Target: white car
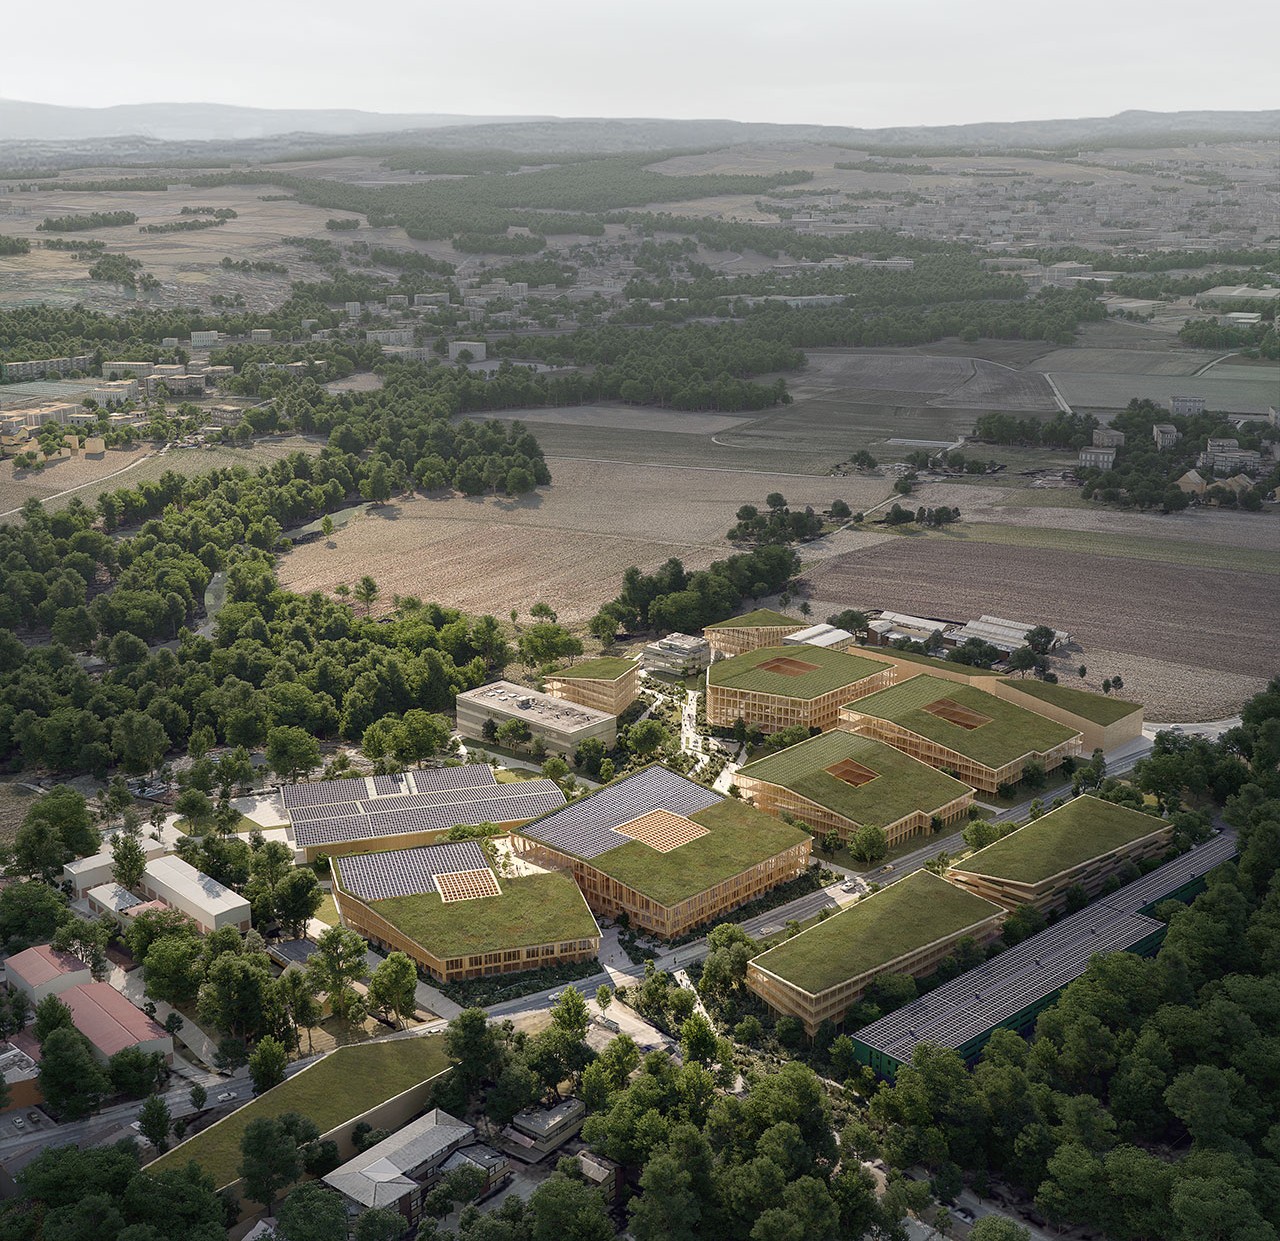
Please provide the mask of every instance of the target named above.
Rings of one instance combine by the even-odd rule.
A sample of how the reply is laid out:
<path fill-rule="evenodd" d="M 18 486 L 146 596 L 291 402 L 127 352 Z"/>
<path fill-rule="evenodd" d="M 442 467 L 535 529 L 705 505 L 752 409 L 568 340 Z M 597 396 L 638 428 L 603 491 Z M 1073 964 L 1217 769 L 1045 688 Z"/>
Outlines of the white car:
<path fill-rule="evenodd" d="M 216 1095 L 216 1101 L 220 1103 L 226 1102 L 234 1100 L 238 1097 L 237 1093 L 233 1091 L 226 1091 Z"/>
<path fill-rule="evenodd" d="M 25 1128 L 26 1122 L 21 1116 L 17 1116 L 13 1117 L 14 1128 L 21 1129 Z"/>

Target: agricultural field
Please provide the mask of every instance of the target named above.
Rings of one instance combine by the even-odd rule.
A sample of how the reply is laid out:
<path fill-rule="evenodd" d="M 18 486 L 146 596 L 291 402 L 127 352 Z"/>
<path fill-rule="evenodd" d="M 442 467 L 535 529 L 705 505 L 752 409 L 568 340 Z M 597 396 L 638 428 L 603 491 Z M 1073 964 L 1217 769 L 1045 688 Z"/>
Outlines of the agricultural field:
<path fill-rule="evenodd" d="M 29 808 L 36 801 L 36 794 L 26 787 L 10 782 L 0 782 L 0 844 L 11 844 L 22 821 Z"/>
<path fill-rule="evenodd" d="M 1096 690 L 1102 678 L 1122 674 L 1125 697 L 1146 703 L 1148 719 L 1159 721 L 1214 719 L 1231 714 L 1274 673 L 1274 635 L 1280 620 L 1280 597 L 1273 574 L 1228 567 L 1188 566 L 1126 556 L 1123 536 L 1086 551 L 999 544 L 920 535 L 817 561 L 804 573 L 816 616 L 849 606 L 879 606 L 920 614 L 968 618 L 987 613 L 1013 616 L 1070 630 L 1077 648 L 1064 653 L 1057 669 L 1065 684 Z M 1084 681 L 1074 675 L 1081 663 L 1090 670 Z M 1232 635 L 1228 643 L 1212 635 Z"/>
<path fill-rule="evenodd" d="M 1280 390 L 1280 367 L 1218 365 L 1200 375 L 1100 372 L 1050 372 L 1065 400 L 1074 408 L 1106 410 L 1123 409 L 1133 397 L 1148 398 L 1167 407 L 1172 394 L 1205 397 L 1209 409 L 1232 413 L 1265 414 Z"/>
<path fill-rule="evenodd" d="M 393 594 L 414 594 L 471 611 L 506 615 L 513 606 L 522 610 L 542 599 L 570 623 L 586 620 L 617 591 L 622 572 L 632 564 L 649 571 L 674 555 L 693 569 L 733 552 L 724 537 L 741 503 L 762 503 L 767 493 L 780 489 L 792 506 L 826 507 L 840 497 L 858 511 L 883 500 L 889 491 L 885 480 L 774 474 L 694 467 L 638 466 L 610 461 L 548 458 L 554 481 L 550 488 L 517 500 L 456 496 L 445 499 L 414 498 L 377 507 L 332 536 L 294 549 L 280 561 L 280 581 L 294 591 L 329 590 L 368 573 L 378 581 L 385 607 Z"/>

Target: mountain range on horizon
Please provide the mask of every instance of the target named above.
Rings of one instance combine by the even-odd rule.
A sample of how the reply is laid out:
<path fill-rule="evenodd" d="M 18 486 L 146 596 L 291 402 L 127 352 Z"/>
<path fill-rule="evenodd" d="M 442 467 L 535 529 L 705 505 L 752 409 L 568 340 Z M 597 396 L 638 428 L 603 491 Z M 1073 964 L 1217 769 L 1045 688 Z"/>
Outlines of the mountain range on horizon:
<path fill-rule="evenodd" d="M 588 118 L 481 116 L 439 113 L 383 113 L 350 109 L 273 109 L 193 102 L 129 104 L 98 108 L 66 106 L 0 99 L 0 142 L 72 142 L 130 138 L 166 142 L 237 141 L 296 135 L 356 138 L 428 133 L 454 147 L 464 140 L 482 146 L 535 144 L 541 149 L 620 149 L 643 146 L 793 140 L 900 145 L 914 144 L 1015 146 L 1130 139 L 1208 140 L 1226 138 L 1273 138 L 1280 129 L 1280 110 L 1248 111 L 1123 112 L 1111 117 L 997 122 L 868 129 L 823 125 L 757 123 L 718 119 Z"/>

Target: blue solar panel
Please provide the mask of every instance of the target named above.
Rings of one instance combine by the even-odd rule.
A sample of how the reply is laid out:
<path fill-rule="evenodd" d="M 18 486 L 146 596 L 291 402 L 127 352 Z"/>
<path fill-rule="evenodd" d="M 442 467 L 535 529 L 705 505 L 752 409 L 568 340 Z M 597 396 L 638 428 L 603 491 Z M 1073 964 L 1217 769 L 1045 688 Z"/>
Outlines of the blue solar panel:
<path fill-rule="evenodd" d="M 413 788 L 408 784 L 407 773 L 393 773 L 389 774 L 375 775 L 372 779 L 375 794 L 384 795 L 411 792 Z"/>
<path fill-rule="evenodd" d="M 688 816 L 723 801 L 720 795 L 694 783 L 661 766 L 651 766 L 547 817 L 526 825 L 522 830 L 523 834 L 558 850 L 583 858 L 596 857 L 630 840 L 613 829 L 654 810 L 662 809 Z"/>
<path fill-rule="evenodd" d="M 368 784 L 364 777 L 298 784 L 286 784 L 281 787 L 282 802 L 285 808 L 353 802 L 369 795 Z"/>
<path fill-rule="evenodd" d="M 458 766 L 417 770 L 408 774 L 417 793 L 425 793 L 448 789 L 490 786 L 497 785 L 496 775 L 487 764 L 471 763 Z"/>
<path fill-rule="evenodd" d="M 476 841 L 463 841 L 343 857 L 339 863 L 342 887 L 364 901 L 436 892 L 435 875 L 461 871 L 490 869 L 480 846 Z"/>

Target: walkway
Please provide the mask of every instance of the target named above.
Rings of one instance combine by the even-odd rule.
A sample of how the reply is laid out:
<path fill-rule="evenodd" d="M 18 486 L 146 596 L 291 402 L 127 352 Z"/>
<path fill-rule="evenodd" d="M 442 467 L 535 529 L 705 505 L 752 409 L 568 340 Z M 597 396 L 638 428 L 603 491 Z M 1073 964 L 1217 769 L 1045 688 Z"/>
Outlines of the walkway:
<path fill-rule="evenodd" d="M 187 1046 L 199 1061 L 212 1068 L 217 1050 L 217 1041 L 200 1028 L 193 1020 L 182 1013 L 177 1013 L 184 1023 L 176 1038 Z M 144 988 L 143 970 L 139 968 L 128 972 L 118 966 L 112 966 L 107 981 L 140 1009 L 148 1002 Z M 155 1019 L 162 1024 L 175 1010 L 165 1001 L 149 1001 L 155 1005 L 156 1014 Z"/>

